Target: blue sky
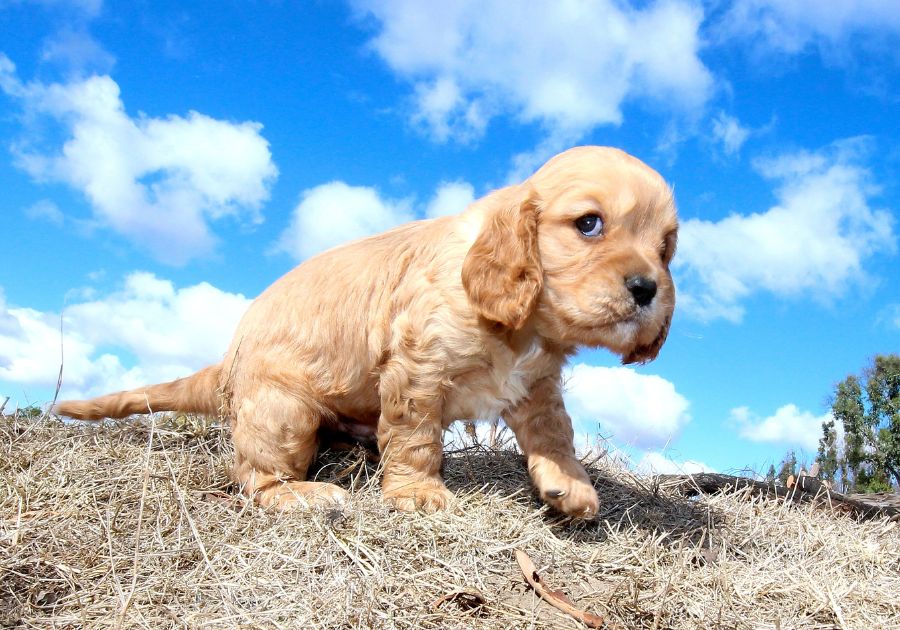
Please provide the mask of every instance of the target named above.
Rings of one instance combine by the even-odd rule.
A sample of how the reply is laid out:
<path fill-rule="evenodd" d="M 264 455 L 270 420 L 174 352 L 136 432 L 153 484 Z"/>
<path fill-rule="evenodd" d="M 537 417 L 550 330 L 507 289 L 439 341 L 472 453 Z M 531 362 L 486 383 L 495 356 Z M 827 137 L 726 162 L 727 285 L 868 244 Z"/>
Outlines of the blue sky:
<path fill-rule="evenodd" d="M 833 384 L 878 353 L 900 351 L 900 275 L 897 271 L 900 192 L 900 11 L 893 0 L 694 2 L 395 2 L 105 3 L 99 0 L 0 1 L 0 179 L 3 244 L 0 254 L 0 398 L 11 396 L 9 407 L 52 399 L 60 361 L 60 318 L 63 313 L 65 365 L 62 397 L 92 395 L 185 375 L 220 357 L 247 302 L 297 262 L 343 240 L 379 231 L 406 220 L 461 210 L 472 198 L 527 175 L 554 153 L 577 144 L 617 145 L 657 168 L 675 189 L 682 227 L 674 271 L 680 297 L 669 340 L 657 361 L 631 370 L 605 351 L 584 351 L 572 363 L 567 401 L 580 434 L 602 433 L 644 467 L 764 470 L 790 449 L 813 452 Z"/>

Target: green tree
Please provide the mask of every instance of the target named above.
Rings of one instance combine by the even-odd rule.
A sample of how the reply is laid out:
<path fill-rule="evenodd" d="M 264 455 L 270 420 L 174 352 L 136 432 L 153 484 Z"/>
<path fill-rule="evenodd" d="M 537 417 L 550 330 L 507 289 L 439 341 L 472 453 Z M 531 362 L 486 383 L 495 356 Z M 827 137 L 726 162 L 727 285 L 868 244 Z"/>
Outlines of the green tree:
<path fill-rule="evenodd" d="M 773 482 L 776 478 L 777 475 L 775 467 L 773 462 L 770 466 L 765 479 L 768 482 Z"/>
<path fill-rule="evenodd" d="M 777 478 L 781 486 L 786 486 L 790 476 L 795 474 L 797 466 L 797 462 L 796 453 L 792 450 L 785 455 L 785 457 L 782 462 Z"/>
<path fill-rule="evenodd" d="M 837 444 L 837 435 L 833 418 L 822 423 L 823 436 L 819 439 L 818 458 L 820 466 L 819 477 L 820 479 L 834 483 L 836 474 L 839 468 Z"/>
<path fill-rule="evenodd" d="M 900 355 L 893 354 L 876 356 L 872 366 L 866 372 L 866 393 L 870 407 L 867 424 L 875 435 L 876 448 L 873 453 L 876 469 L 893 478 L 894 483 L 900 486 Z"/>
<path fill-rule="evenodd" d="M 863 373 L 861 378 L 851 375 L 836 385 L 832 407 L 833 417 L 844 427 L 844 467 L 838 466 L 850 489 L 862 492 L 892 490 L 892 483 L 900 486 L 900 354 L 877 355 Z M 823 425 L 823 437 L 820 443 L 820 455 L 823 443 L 827 444 L 828 436 Z"/>

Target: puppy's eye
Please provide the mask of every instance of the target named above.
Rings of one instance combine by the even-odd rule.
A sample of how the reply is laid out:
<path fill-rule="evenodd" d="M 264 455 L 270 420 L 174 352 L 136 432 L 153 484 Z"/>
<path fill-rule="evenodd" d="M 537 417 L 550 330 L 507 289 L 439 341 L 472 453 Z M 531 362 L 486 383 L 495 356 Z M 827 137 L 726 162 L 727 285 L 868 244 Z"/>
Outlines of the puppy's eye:
<path fill-rule="evenodd" d="M 575 225 L 580 232 L 586 236 L 593 237 L 600 235 L 603 228 L 603 222 L 600 216 L 593 214 L 587 214 L 575 220 Z"/>

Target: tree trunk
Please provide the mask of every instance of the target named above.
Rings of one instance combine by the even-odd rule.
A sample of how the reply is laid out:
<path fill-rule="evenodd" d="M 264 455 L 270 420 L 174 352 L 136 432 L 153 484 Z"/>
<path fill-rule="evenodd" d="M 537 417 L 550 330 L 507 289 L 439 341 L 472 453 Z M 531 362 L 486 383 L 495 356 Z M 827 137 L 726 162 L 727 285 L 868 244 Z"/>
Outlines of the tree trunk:
<path fill-rule="evenodd" d="M 791 488 L 746 478 L 714 473 L 701 473 L 692 475 L 657 475 L 655 478 L 661 487 L 673 489 L 687 496 L 695 496 L 702 493 L 707 494 L 723 491 L 750 488 L 757 493 L 769 494 L 795 501 L 817 501 L 852 511 L 865 518 L 874 518 L 885 516 L 894 519 L 900 518 L 900 505 L 887 504 L 883 501 L 867 501 L 864 496 L 857 495 L 852 497 L 831 490 L 818 479 L 808 476 L 799 476 Z"/>

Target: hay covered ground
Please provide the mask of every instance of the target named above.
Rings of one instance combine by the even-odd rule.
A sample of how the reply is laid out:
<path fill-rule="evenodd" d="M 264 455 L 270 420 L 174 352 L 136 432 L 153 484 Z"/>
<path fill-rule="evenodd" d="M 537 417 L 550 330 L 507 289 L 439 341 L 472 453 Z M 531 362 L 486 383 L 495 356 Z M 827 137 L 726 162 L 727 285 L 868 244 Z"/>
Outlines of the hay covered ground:
<path fill-rule="evenodd" d="M 810 504 L 793 505 L 740 492 L 685 499 L 607 457 L 587 462 L 604 507 L 597 523 L 573 524 L 551 515 L 533 498 L 521 458 L 515 451 L 472 446 L 448 454 L 444 477 L 459 497 L 453 511 L 431 515 L 396 513 L 381 505 L 376 466 L 359 450 L 323 455 L 317 477 L 352 488 L 353 500 L 344 510 L 269 512 L 235 498 L 226 472 L 231 453 L 225 429 L 199 419 L 175 418 L 75 426 L 44 418 L 0 417 L 0 627 L 294 628 L 578 628 L 584 625 L 541 601 L 525 583 L 513 557 L 516 548 L 527 552 L 550 587 L 565 591 L 578 608 L 603 615 L 622 628 L 900 628 L 900 524 L 883 519 L 864 520 Z M 462 589 L 473 595 L 436 599 Z"/>

